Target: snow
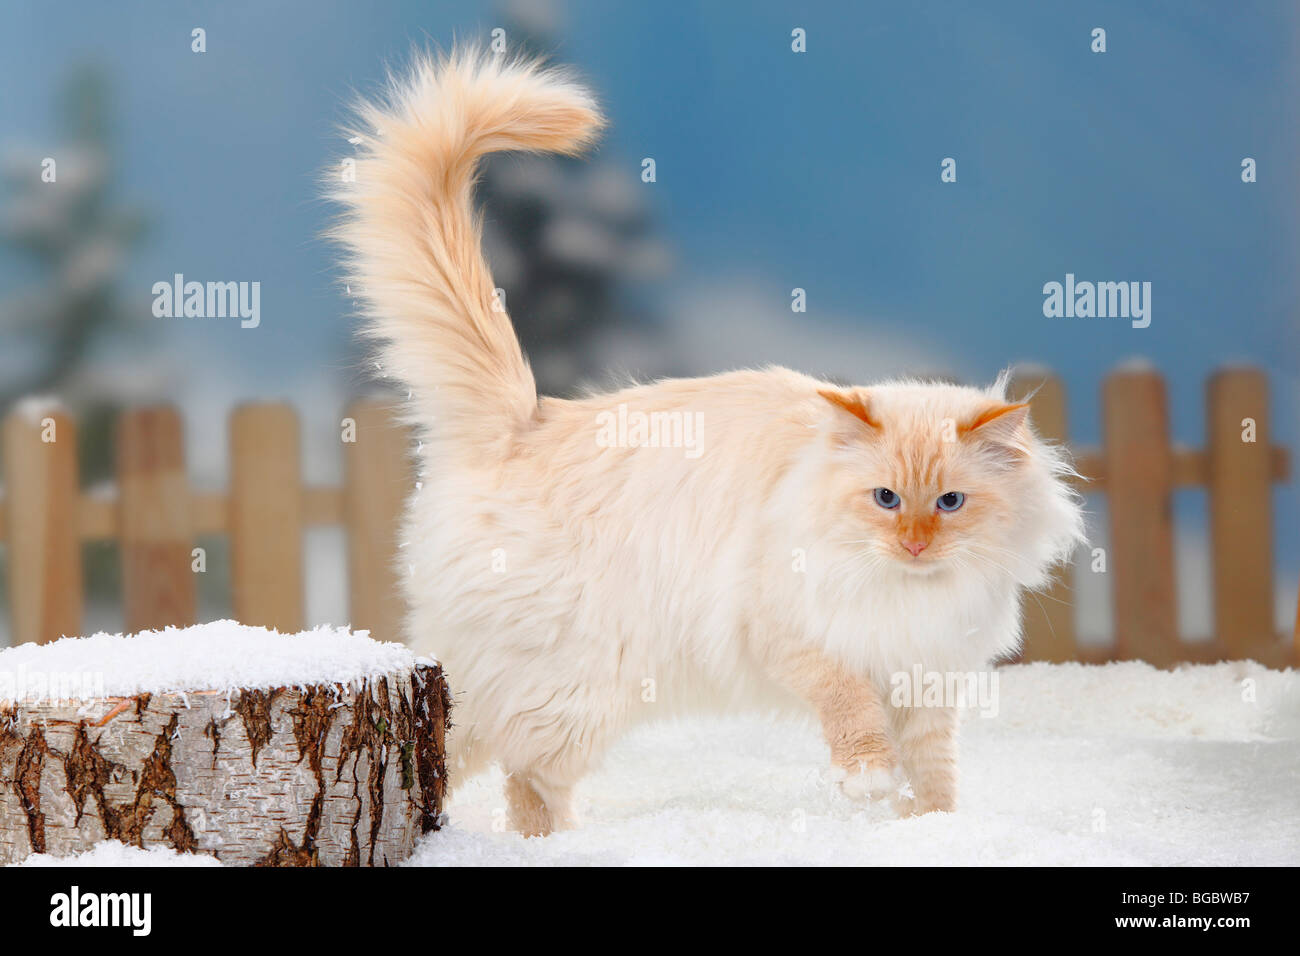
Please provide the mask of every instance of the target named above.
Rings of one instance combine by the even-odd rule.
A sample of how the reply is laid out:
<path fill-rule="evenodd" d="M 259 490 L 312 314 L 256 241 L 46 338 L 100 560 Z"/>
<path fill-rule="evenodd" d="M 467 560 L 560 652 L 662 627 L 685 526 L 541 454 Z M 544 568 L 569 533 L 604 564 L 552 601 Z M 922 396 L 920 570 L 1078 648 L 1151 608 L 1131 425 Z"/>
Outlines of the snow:
<path fill-rule="evenodd" d="M 728 864 L 821 865 L 1294 865 L 1300 862 L 1300 685 L 1296 671 L 1276 672 L 1249 662 L 1159 670 L 1138 662 L 1093 666 L 1033 664 L 1001 668 L 997 716 L 985 718 L 968 710 L 962 725 L 960 806 L 957 812 L 899 820 L 886 806 L 857 804 L 830 782 L 827 748 L 811 721 L 749 716 L 644 726 L 625 739 L 579 788 L 582 829 L 531 840 L 492 828 L 503 819 L 502 776 L 496 771 L 467 782 L 448 805 L 449 826 L 425 838 L 408 865 L 685 865 Z"/>
<path fill-rule="evenodd" d="M 66 408 L 58 397 L 47 395 L 35 395 L 20 399 L 14 405 L 12 411 L 26 423 L 34 427 L 40 426 L 45 418 L 64 412 Z"/>
<path fill-rule="evenodd" d="M 627 736 L 578 790 L 583 828 L 535 840 L 495 829 L 505 821 L 500 771 L 466 781 L 448 805 L 448 825 L 423 839 L 407 865 L 1065 865 L 1296 865 L 1300 860 L 1300 685 L 1296 671 L 1271 671 L 1249 661 L 1162 671 L 1138 662 L 1094 666 L 1033 664 L 1000 668 L 996 716 L 984 717 L 972 708 L 963 720 L 961 806 L 957 812 L 899 820 L 885 806 L 860 804 L 843 795 L 830 780 L 826 748 L 815 725 L 806 718 L 746 715 L 645 725 Z M 146 865 L 186 861 L 169 852 L 101 846 L 69 862 L 81 865 Z M 28 861 L 51 866 L 48 857 Z"/>
<path fill-rule="evenodd" d="M 65 857 L 58 857 L 47 854 L 32 854 L 20 863 L 12 865 L 18 867 L 59 867 L 66 866 L 89 867 L 222 867 L 221 863 L 209 856 L 198 854 L 182 854 L 168 848 L 143 849 L 113 840 L 104 840 L 85 852 Z"/>
<path fill-rule="evenodd" d="M 25 644 L 0 650 L 0 700 L 87 700 L 149 693 L 223 691 L 235 688 L 261 689 L 334 683 L 355 687 L 362 680 L 409 669 L 418 662 L 427 663 L 401 644 L 372 641 L 366 631 L 352 631 L 345 627 L 321 627 L 298 634 L 287 634 L 226 620 L 184 628 L 172 628 L 129 635 L 99 633 L 87 638 L 65 638 L 45 645 Z"/>

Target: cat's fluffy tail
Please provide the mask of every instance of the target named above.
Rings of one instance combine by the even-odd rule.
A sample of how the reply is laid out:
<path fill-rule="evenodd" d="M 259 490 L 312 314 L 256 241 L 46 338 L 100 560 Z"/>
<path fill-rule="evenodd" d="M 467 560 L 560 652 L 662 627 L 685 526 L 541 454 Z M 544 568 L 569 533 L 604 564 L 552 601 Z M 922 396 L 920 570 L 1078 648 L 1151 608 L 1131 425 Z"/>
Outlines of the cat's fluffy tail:
<path fill-rule="evenodd" d="M 452 450 L 474 455 L 504 454 L 516 434 L 529 425 L 537 406 L 535 383 L 503 305 L 497 301 L 490 272 L 481 250 L 481 220 L 473 210 L 472 195 L 480 157 L 495 151 L 528 151 L 576 154 L 592 142 L 604 122 L 591 95 L 565 74 L 530 61 L 512 60 L 470 49 L 439 57 L 421 56 L 405 77 L 392 80 L 386 97 L 357 106 L 357 128 L 347 132 L 357 154 L 353 164 L 343 161 L 330 192 L 345 210 L 333 233 L 346 250 L 345 269 L 350 291 L 361 301 L 365 335 L 377 341 L 382 371 L 410 389 L 415 421 Z"/>

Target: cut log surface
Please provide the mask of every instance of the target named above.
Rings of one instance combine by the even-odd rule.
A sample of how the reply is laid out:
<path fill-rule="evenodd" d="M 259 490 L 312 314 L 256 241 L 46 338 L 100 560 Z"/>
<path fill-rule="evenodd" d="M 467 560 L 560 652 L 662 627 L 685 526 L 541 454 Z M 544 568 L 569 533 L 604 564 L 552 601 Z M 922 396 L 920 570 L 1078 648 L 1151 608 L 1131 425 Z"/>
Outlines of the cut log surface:
<path fill-rule="evenodd" d="M 444 741 L 451 701 L 439 665 L 398 645 L 373 642 L 361 632 L 327 629 L 293 635 L 221 622 L 126 637 L 109 634 L 0 651 L 0 864 L 17 862 L 36 852 L 64 856 L 88 850 L 101 840 L 205 854 L 231 865 L 390 865 L 407 858 L 420 835 L 438 828 L 445 783 Z"/>

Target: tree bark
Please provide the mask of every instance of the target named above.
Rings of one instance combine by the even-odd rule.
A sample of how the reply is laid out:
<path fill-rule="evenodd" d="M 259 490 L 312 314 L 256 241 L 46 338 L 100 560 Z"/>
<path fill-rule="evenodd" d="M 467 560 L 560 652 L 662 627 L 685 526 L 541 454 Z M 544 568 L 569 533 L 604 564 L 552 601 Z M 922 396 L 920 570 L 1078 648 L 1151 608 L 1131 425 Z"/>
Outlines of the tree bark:
<path fill-rule="evenodd" d="M 446 781 L 444 742 L 451 700 L 439 666 L 424 666 L 365 681 L 356 686 L 326 685 L 231 692 L 170 693 L 65 704 L 0 703 L 0 864 L 15 862 L 36 851 L 62 855 L 85 851 L 101 840 L 208 854 L 227 864 L 285 866 L 396 864 L 409 855 L 419 835 L 438 829 Z"/>

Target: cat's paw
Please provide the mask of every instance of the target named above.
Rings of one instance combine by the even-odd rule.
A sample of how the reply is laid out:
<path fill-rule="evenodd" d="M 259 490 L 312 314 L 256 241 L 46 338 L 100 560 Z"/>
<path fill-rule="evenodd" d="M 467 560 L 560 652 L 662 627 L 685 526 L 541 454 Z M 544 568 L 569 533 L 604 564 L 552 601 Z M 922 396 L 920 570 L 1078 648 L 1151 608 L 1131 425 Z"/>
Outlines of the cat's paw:
<path fill-rule="evenodd" d="M 936 812 L 954 812 L 956 808 L 955 798 L 950 794 L 919 796 L 914 793 L 909 782 L 891 797 L 892 806 L 899 817 L 914 817 Z"/>
<path fill-rule="evenodd" d="M 911 786 L 910 782 L 904 782 L 891 797 L 891 806 L 898 817 L 903 818 L 917 815 L 919 812 L 915 795 Z"/>
<path fill-rule="evenodd" d="M 896 767 L 870 766 L 864 764 L 852 770 L 837 766 L 831 766 L 829 775 L 830 779 L 838 784 L 844 794 L 854 800 L 861 802 L 876 802 L 896 793 L 901 783 L 899 772 Z"/>

